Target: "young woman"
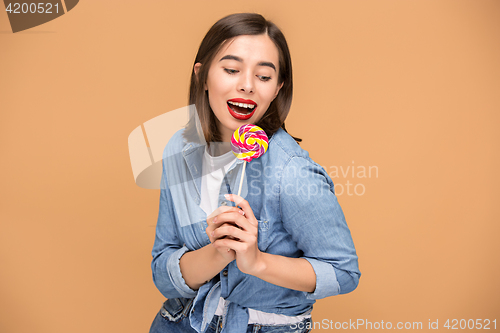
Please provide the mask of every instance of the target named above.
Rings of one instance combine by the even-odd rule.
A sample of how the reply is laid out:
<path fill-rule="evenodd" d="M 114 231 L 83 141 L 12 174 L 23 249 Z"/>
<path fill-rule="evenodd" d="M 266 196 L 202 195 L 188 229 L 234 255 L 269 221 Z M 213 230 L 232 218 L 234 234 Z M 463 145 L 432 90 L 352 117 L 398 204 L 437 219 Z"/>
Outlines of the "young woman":
<path fill-rule="evenodd" d="M 215 23 L 202 41 L 193 66 L 189 100 L 193 113 L 188 125 L 172 137 L 164 150 L 160 205 L 152 263 L 153 279 L 160 292 L 167 298 L 152 324 L 150 332 L 227 332 L 231 333 L 258 332 L 309 332 L 311 327 L 311 311 L 316 299 L 350 292 L 357 287 L 360 275 L 354 245 L 342 211 L 335 196 L 333 183 L 323 168 L 314 162 L 285 129 L 284 122 L 290 108 L 292 96 L 292 71 L 290 54 L 284 36 L 275 25 L 258 14 L 242 13 L 227 16 Z M 233 132 L 243 124 L 254 124 L 264 129 L 270 141 L 266 153 L 248 163 L 245 170 L 242 196 L 236 195 L 242 172 L 242 161 L 235 158 L 229 143 Z"/>

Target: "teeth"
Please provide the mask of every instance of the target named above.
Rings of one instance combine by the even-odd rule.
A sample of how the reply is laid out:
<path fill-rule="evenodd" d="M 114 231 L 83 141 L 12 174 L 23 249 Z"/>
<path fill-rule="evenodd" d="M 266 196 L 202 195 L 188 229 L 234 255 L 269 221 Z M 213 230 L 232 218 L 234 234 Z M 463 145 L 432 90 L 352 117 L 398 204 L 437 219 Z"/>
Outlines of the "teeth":
<path fill-rule="evenodd" d="M 236 114 L 245 116 L 248 114 L 241 113 L 234 110 L 233 110 Z"/>
<path fill-rule="evenodd" d="M 238 103 L 230 101 L 227 102 L 229 103 L 236 106 L 252 109 L 256 106 L 255 105 L 242 103 Z"/>

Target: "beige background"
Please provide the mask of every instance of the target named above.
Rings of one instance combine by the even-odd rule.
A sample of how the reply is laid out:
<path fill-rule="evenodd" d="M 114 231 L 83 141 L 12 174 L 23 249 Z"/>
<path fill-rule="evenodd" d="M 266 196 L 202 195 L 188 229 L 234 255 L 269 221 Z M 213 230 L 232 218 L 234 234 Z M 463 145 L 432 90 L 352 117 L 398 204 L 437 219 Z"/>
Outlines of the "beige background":
<path fill-rule="evenodd" d="M 87 1 L 81 1 L 71 12 L 41 26 L 13 35 L 5 11 L 0 12 L 0 226 L 0 332 L 11 333 L 147 332 L 164 299 L 152 282 L 150 265 L 160 190 L 141 189 L 134 182 L 127 148 L 128 133 L 147 120 L 187 104 L 188 81 L 193 60 L 202 37 L 216 20 L 232 12 L 257 11 L 280 26 L 288 39 L 293 61 L 295 93 L 291 112 L 286 123 L 290 133 L 303 139 L 302 147 L 328 170 L 376 166 L 379 174 L 364 178 L 350 175 L 332 178 L 337 185 L 357 184 L 363 195 L 338 195 L 357 248 L 362 275 L 359 287 L 353 293 L 317 301 L 313 320 L 391 322 L 421 321 L 426 329 L 430 318 L 442 327 L 446 319 L 500 319 L 499 215 L 500 35 L 500 1 L 464 0 L 294 1 Z"/>

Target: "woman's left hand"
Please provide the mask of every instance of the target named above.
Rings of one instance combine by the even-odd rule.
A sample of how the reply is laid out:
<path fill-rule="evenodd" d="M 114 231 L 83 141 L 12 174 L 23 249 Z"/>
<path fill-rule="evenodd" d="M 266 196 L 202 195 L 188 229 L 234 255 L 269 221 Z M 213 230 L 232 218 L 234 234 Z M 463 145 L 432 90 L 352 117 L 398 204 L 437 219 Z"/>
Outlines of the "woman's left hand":
<path fill-rule="evenodd" d="M 212 233 L 213 238 L 216 239 L 212 244 L 216 247 L 226 247 L 236 251 L 236 262 L 239 270 L 246 274 L 255 275 L 263 269 L 262 254 L 258 247 L 258 223 L 248 202 L 240 196 L 234 194 L 230 194 L 225 196 L 228 200 L 233 201 L 243 210 L 244 216 L 235 212 L 231 212 L 219 214 L 215 222 L 218 226 Z M 225 236 L 232 236 L 230 237 L 221 238 Z"/>

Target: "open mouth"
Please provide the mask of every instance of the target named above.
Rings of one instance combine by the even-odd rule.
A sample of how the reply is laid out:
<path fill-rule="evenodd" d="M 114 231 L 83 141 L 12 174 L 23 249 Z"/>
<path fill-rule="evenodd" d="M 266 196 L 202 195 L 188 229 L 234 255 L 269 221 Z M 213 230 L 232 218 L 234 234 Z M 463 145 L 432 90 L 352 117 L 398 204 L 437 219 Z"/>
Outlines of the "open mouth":
<path fill-rule="evenodd" d="M 246 120 L 252 117 L 257 107 L 257 105 L 251 104 L 241 103 L 230 101 L 227 102 L 228 109 L 231 115 L 235 118 L 241 120 Z"/>

